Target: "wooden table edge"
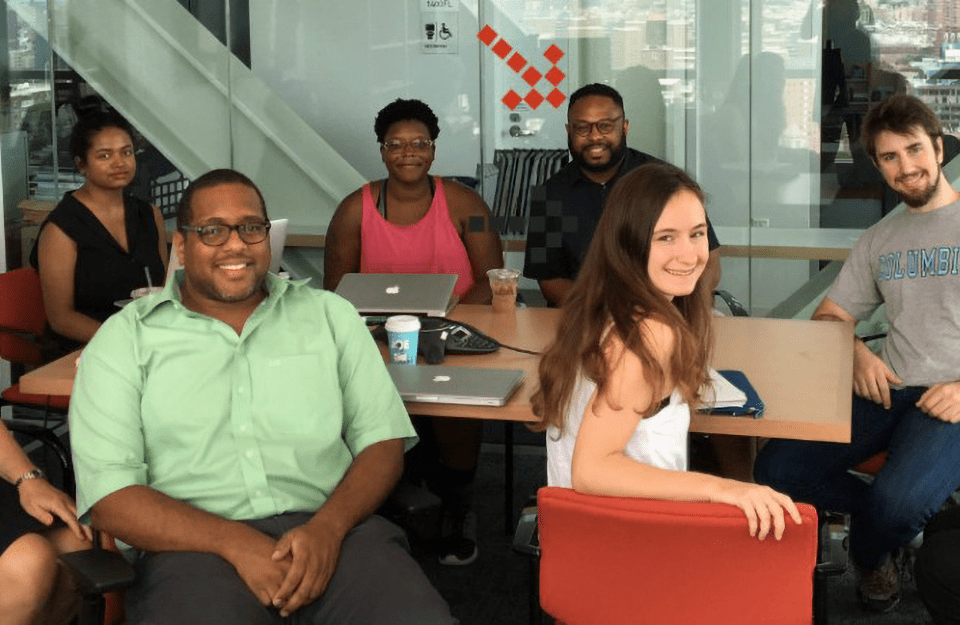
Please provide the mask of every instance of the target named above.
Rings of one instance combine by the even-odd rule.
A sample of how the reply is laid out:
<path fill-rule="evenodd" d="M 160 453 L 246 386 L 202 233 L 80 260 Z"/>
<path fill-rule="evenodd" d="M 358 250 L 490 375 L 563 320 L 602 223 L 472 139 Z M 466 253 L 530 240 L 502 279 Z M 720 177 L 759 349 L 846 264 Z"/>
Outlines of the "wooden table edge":
<path fill-rule="evenodd" d="M 806 422 L 801 424 L 785 421 L 764 420 L 764 418 L 742 417 L 692 412 L 689 432 L 694 433 L 746 436 L 827 442 L 849 443 L 851 431 L 849 424 L 813 424 Z"/>
<path fill-rule="evenodd" d="M 81 350 L 77 350 L 25 374 L 19 378 L 20 391 L 24 393 L 46 395 L 71 395 L 74 384 L 74 375 L 55 377 L 55 382 L 48 380 L 41 381 L 42 377 L 51 371 L 69 367 L 75 370 L 77 360 L 80 356 Z"/>

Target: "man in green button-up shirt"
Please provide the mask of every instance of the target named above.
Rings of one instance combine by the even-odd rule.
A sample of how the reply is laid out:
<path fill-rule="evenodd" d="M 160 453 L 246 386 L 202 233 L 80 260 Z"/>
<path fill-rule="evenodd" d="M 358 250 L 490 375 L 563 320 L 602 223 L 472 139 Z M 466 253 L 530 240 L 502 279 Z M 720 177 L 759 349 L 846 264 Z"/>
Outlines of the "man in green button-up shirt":
<path fill-rule="evenodd" d="M 106 322 L 84 351 L 71 403 L 70 426 L 77 473 L 79 515 L 137 549 L 138 584 L 126 594 L 132 622 L 273 623 L 295 612 L 306 623 L 452 623 L 448 608 L 403 547 L 402 532 L 373 513 L 394 486 L 402 471 L 403 451 L 417 441 L 412 426 L 370 334 L 352 306 L 334 294 L 287 282 L 267 272 L 270 256 L 266 209 L 260 192 L 248 178 L 230 170 L 216 170 L 198 178 L 182 196 L 174 243 L 185 268 L 159 293 L 136 301 Z"/>

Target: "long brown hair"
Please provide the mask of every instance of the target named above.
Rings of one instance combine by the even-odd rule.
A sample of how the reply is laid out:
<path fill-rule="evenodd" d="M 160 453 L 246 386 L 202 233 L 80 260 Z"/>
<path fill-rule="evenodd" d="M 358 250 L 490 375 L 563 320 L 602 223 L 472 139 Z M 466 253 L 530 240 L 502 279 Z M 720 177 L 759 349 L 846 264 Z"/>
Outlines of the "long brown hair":
<path fill-rule="evenodd" d="M 665 391 L 665 379 L 671 380 L 686 401 L 694 407 L 699 401 L 699 388 L 704 381 L 712 338 L 709 287 L 701 276 L 692 293 L 669 300 L 654 287 L 647 270 L 653 232 L 665 206 L 674 195 L 683 190 L 693 192 L 703 204 L 704 197 L 699 185 L 683 170 L 667 164 L 653 164 L 639 167 L 623 176 L 610 192 L 583 264 L 564 305 L 556 339 L 539 364 L 540 385 L 532 397 L 533 411 L 542 419 L 535 429 L 541 430 L 553 425 L 562 431 L 566 412 L 579 373 L 598 385 L 598 395 L 603 395 L 610 372 L 605 349 L 613 333 L 639 358 L 648 382 L 653 388 L 653 400 L 643 416 L 652 415 Z M 660 366 L 649 337 L 640 332 L 641 321 L 648 318 L 655 319 L 673 328 L 674 346 L 667 373 Z"/>

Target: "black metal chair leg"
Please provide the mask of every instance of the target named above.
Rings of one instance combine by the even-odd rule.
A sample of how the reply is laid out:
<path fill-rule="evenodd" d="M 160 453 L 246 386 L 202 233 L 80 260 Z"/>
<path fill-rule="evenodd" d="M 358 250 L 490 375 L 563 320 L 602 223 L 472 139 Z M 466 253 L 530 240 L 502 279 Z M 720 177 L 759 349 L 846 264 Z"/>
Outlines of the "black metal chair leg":
<path fill-rule="evenodd" d="M 507 420 L 504 425 L 504 531 L 506 536 L 512 535 L 514 528 L 513 502 L 514 498 L 514 474 L 513 441 L 513 422 Z"/>
<path fill-rule="evenodd" d="M 531 625 L 542 625 L 543 620 L 539 602 L 539 559 L 530 555 L 528 558 L 528 599 L 529 621 Z"/>
<path fill-rule="evenodd" d="M 814 576 L 814 594 L 813 598 L 814 602 L 813 610 L 814 618 L 814 625 L 826 625 L 828 622 L 828 590 L 827 575 L 819 571 L 815 571 Z"/>
<path fill-rule="evenodd" d="M 97 594 L 90 594 L 83 597 L 79 616 L 77 621 L 78 625 L 100 625 L 103 623 L 105 614 L 105 603 L 103 595 Z"/>

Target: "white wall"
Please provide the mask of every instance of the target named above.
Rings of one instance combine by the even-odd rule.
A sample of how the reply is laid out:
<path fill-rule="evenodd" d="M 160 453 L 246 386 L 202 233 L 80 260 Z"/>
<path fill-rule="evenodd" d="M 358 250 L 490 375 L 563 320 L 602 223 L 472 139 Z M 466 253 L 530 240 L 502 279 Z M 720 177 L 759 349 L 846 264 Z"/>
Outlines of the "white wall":
<path fill-rule="evenodd" d="M 458 54 L 422 54 L 421 49 L 421 0 L 386 1 L 380 0 L 345 0 L 333 2 L 284 3 L 282 9 L 269 2 L 250 4 L 251 50 L 253 71 L 367 179 L 376 179 L 386 176 L 372 127 L 378 110 L 396 98 L 418 98 L 429 104 L 439 118 L 441 131 L 433 173 L 441 175 L 475 175 L 479 157 L 479 103 L 477 24 L 475 15 L 464 6 L 456 13 L 459 31 Z"/>

